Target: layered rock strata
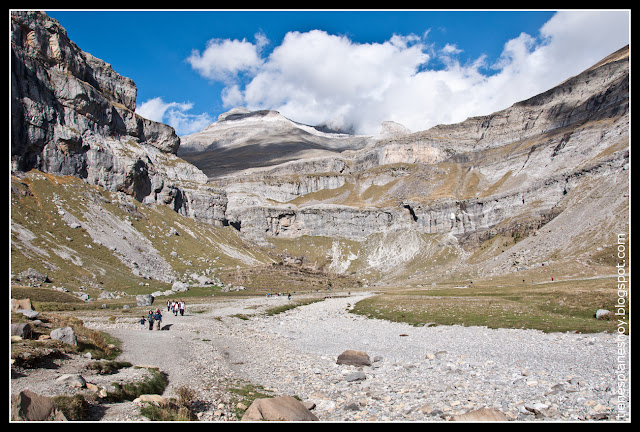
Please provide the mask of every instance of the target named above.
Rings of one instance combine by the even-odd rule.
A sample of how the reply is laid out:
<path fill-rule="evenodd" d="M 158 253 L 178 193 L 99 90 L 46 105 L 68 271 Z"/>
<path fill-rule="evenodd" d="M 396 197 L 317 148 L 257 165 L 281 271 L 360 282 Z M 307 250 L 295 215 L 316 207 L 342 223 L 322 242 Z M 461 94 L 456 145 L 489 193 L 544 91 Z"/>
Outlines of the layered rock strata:
<path fill-rule="evenodd" d="M 570 190 L 596 184 L 603 178 L 616 178 L 628 185 L 629 149 L 629 67 L 628 46 L 593 67 L 550 90 L 492 115 L 471 118 L 458 124 L 437 126 L 426 131 L 397 134 L 360 149 L 349 150 L 326 157 L 302 159 L 252 171 L 250 175 L 230 174 L 214 182 L 228 185 L 229 201 L 227 216 L 244 234 L 257 239 L 267 236 L 297 237 L 302 235 L 331 236 L 360 239 L 374 232 L 398 229 L 415 229 L 421 232 L 454 234 L 462 242 L 478 242 L 499 232 L 530 233 L 548 223 L 566 208 Z M 351 184 L 352 189 L 363 191 L 373 184 L 388 188 L 376 199 L 369 199 L 365 205 L 351 201 L 353 192 L 342 200 L 333 195 L 331 199 L 312 193 L 324 190 L 337 190 Z M 407 173 L 390 175 L 391 167 L 407 168 Z M 293 200 L 306 195 L 316 197 L 301 203 Z M 590 214 L 594 224 L 606 216 Z M 455 172 L 470 179 L 463 181 Z M 438 171 L 452 174 L 437 176 Z"/>
<path fill-rule="evenodd" d="M 11 168 L 14 173 L 35 169 L 54 174 L 76 176 L 112 191 L 122 191 L 144 202 L 168 205 L 181 214 L 214 224 L 223 224 L 226 202 L 225 192 L 206 185 L 207 177 L 199 169 L 175 156 L 181 142 L 172 127 L 143 118 L 135 113 L 137 89 L 133 81 L 116 73 L 110 65 L 83 51 L 67 37 L 66 30 L 43 12 L 13 11 L 11 17 Z"/>

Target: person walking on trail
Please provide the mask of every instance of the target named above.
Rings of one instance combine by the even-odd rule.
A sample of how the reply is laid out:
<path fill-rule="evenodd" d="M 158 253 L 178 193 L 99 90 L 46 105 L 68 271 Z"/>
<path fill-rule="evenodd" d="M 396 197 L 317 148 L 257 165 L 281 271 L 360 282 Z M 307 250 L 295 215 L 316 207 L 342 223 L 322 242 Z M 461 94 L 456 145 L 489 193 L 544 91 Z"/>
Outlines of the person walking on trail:
<path fill-rule="evenodd" d="M 171 311 L 170 310 L 171 304 L 170 300 L 167 300 L 167 312 Z"/>
<path fill-rule="evenodd" d="M 148 314 L 147 321 L 148 319 L 149 326 L 149 330 L 153 330 L 154 316 L 153 311 L 150 310 Z"/>
<path fill-rule="evenodd" d="M 144 316 L 142 316 L 139 322 L 140 326 L 140 329 L 143 330 L 144 330 L 145 326 L 146 320 Z"/>
<path fill-rule="evenodd" d="M 184 316 L 185 308 L 186 306 L 184 300 L 181 299 L 179 303 L 179 308 L 181 317 L 182 316 Z"/>
<path fill-rule="evenodd" d="M 156 324 L 156 330 L 160 330 L 161 329 L 161 325 L 162 317 L 161 313 L 159 309 L 157 309 L 155 314 L 154 317 Z"/>

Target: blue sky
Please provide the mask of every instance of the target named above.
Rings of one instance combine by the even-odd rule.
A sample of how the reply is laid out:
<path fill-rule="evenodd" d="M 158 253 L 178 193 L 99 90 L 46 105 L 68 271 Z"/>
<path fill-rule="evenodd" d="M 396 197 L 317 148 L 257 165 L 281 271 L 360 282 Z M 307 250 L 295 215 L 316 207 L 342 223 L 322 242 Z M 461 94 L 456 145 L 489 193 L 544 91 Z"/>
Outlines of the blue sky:
<path fill-rule="evenodd" d="M 578 73 L 630 42 L 630 10 L 497 11 L 355 10 L 255 11 L 45 10 L 66 29 L 69 37 L 83 50 L 111 64 L 117 73 L 131 78 L 137 84 L 137 112 L 145 117 L 172 125 L 180 136 L 198 131 L 216 120 L 219 114 L 239 105 L 252 109 L 274 109 L 293 120 L 312 125 L 320 124 L 374 135 L 383 121 L 393 120 L 416 132 L 438 124 L 459 122 L 470 116 L 489 114 L 541 92 Z"/>

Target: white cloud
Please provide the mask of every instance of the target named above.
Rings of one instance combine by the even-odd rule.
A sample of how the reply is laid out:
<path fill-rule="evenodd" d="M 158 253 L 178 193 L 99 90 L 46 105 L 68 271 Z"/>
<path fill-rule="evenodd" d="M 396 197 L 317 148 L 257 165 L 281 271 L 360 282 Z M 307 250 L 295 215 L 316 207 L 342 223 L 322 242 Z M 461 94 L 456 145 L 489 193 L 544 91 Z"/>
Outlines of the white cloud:
<path fill-rule="evenodd" d="M 213 39 L 208 41 L 206 49 L 201 53 L 197 50 L 193 50 L 187 61 L 199 74 L 208 79 L 228 82 L 234 79 L 236 75 L 242 72 L 250 72 L 255 70 L 263 64 L 259 54 L 262 47 L 268 44 L 268 40 L 264 34 L 256 34 L 256 43 L 255 45 L 245 39 L 241 41 L 237 40 L 221 39 Z"/>
<path fill-rule="evenodd" d="M 244 104 L 244 100 L 242 92 L 237 84 L 236 85 L 226 86 L 222 91 L 221 97 L 224 106 L 229 107 L 236 107 Z"/>
<path fill-rule="evenodd" d="M 207 113 L 197 114 L 190 114 L 186 112 L 191 110 L 193 105 L 190 103 L 165 102 L 159 97 L 148 100 L 135 109 L 137 114 L 150 120 L 167 124 L 174 128 L 178 136 L 198 132 L 214 121 Z"/>
<path fill-rule="evenodd" d="M 462 52 L 462 50 L 457 48 L 455 44 L 449 44 L 447 43 L 441 50 L 443 53 L 448 55 L 453 54 L 457 54 L 461 52 Z"/>
<path fill-rule="evenodd" d="M 136 108 L 136 113 L 150 120 L 158 122 L 162 122 L 166 111 L 171 108 L 177 108 L 188 109 L 192 108 L 188 104 L 166 103 L 159 97 L 148 100 Z"/>
<path fill-rule="evenodd" d="M 385 95 L 389 89 L 410 77 L 418 67 L 430 60 L 415 36 L 393 36 L 389 42 L 370 44 L 357 44 L 342 36 L 331 35 L 323 31 L 314 30 L 305 33 L 291 32 L 286 35 L 280 46 L 275 48 L 264 65 L 245 88 L 244 95 L 245 104 L 249 109 L 272 108 L 297 121 L 314 124 L 324 122 L 335 127 L 347 127 L 358 124 L 367 119 L 362 110 L 371 111 L 371 105 L 383 104 Z"/>
<path fill-rule="evenodd" d="M 393 35 L 387 42 L 366 44 L 354 42 L 344 36 L 332 35 L 320 30 L 287 33 L 281 43 L 264 60 L 260 57 L 262 48 L 268 43 L 263 35 L 256 35 L 256 44 L 245 41 L 212 40 L 201 55 L 196 50 L 189 59 L 192 67 L 205 77 L 225 82 L 227 86 L 221 94 L 226 107 L 245 106 L 250 109 L 274 109 L 294 120 L 314 125 L 323 123 L 336 127 L 351 128 L 359 133 L 376 133 L 384 120 L 392 120 L 403 124 L 414 131 L 423 130 L 438 124 L 458 122 L 472 116 L 488 114 L 544 91 L 587 68 L 612 52 L 629 43 L 629 13 L 625 11 L 563 11 L 556 14 L 541 28 L 539 35 L 522 34 L 505 43 L 501 57 L 491 66 L 484 55 L 461 64 L 457 57 L 465 48 L 450 43 L 438 49 L 426 42 L 428 31 L 421 37 L 414 35 Z M 437 70 L 428 67 L 436 54 L 446 67 Z M 246 72 L 250 79 L 245 86 L 238 78 L 239 72 Z M 489 67 L 492 74 L 483 73 Z"/>

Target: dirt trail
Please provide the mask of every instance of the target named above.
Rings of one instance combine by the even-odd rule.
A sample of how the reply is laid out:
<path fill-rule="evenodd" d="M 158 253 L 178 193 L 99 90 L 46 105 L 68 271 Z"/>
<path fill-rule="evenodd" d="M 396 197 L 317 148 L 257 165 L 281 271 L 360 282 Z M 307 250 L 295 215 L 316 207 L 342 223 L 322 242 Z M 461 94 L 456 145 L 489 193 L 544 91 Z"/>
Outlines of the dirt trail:
<path fill-rule="evenodd" d="M 259 298 L 224 300 L 209 304 L 187 305 L 185 316 L 175 316 L 165 311 L 162 331 L 141 329 L 135 317 L 108 320 L 108 315 L 80 316 L 87 327 L 106 331 L 122 341 L 122 353 L 118 360 L 157 367 L 168 375 L 168 385 L 163 395 L 174 398 L 181 386 L 197 392 L 199 420 L 237 420 L 234 414 L 235 401 L 230 389 L 251 382 L 276 395 L 293 395 L 316 404 L 314 414 L 324 421 L 378 420 L 409 421 L 442 420 L 476 409 L 491 407 L 505 412 L 511 419 L 526 420 L 537 419 L 526 406 L 546 406 L 545 417 L 564 420 L 587 420 L 591 418 L 613 418 L 616 404 L 615 367 L 616 346 L 615 335 L 603 334 L 544 333 L 531 330 L 452 326 L 420 327 L 367 318 L 349 313 L 350 306 L 370 294 L 358 293 L 349 297 L 328 299 L 269 317 L 262 313 L 265 309 L 288 302 L 286 298 Z M 51 395 L 64 390 L 54 379 L 83 362 L 76 359 L 55 369 L 35 371 L 12 380 L 12 394 L 26 387 L 40 394 Z M 138 405 L 128 402 L 102 406 L 97 421 L 142 421 Z M 348 380 L 358 368 L 336 364 L 337 355 L 348 349 L 366 351 L 375 362 L 371 367 L 359 368 L 364 380 Z M 119 379 L 125 382 L 135 380 L 141 369 L 127 368 L 115 376 L 100 377 L 83 374 L 88 382 L 107 385 Z M 247 321 L 237 315 L 252 316 Z"/>

